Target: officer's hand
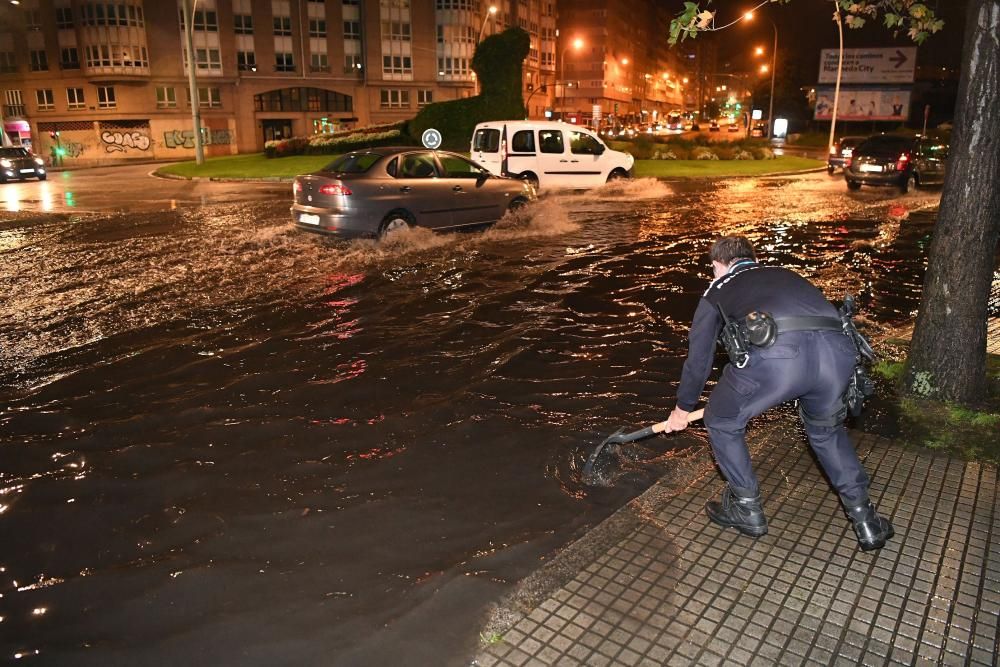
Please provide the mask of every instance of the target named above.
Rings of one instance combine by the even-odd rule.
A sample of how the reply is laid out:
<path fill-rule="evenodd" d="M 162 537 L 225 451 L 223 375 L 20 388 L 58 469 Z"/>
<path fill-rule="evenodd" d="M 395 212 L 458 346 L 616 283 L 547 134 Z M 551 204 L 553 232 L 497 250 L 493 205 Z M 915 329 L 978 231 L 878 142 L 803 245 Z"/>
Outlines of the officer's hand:
<path fill-rule="evenodd" d="M 679 407 L 675 407 L 671 413 L 667 421 L 667 425 L 668 431 L 681 431 L 687 428 L 688 424 L 688 418 L 689 412 L 681 409 Z"/>

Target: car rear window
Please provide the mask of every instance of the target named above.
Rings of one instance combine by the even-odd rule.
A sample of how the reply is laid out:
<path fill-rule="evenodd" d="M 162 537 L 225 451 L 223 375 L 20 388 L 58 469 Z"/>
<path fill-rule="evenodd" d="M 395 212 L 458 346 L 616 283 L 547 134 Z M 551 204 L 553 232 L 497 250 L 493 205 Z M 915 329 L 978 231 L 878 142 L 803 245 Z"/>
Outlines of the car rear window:
<path fill-rule="evenodd" d="M 873 153 L 903 151 L 912 147 L 913 140 L 905 137 L 891 136 L 876 136 L 866 139 L 858 148 L 858 152 L 864 153 L 868 152 Z"/>
<path fill-rule="evenodd" d="M 473 140 L 473 151 L 494 153 L 499 151 L 500 141 L 500 131 L 496 129 L 480 129 L 475 132 Z"/>
<path fill-rule="evenodd" d="M 357 174 L 364 173 L 377 161 L 382 157 L 380 154 L 372 153 L 349 153 L 338 158 L 325 167 L 324 171 L 331 172 Z"/>

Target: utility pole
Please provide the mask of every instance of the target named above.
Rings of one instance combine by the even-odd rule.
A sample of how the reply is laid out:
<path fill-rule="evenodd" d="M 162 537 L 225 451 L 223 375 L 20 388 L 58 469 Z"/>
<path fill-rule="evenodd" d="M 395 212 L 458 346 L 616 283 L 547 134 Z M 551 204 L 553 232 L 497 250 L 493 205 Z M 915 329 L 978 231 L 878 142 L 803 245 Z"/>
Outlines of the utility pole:
<path fill-rule="evenodd" d="M 204 161 L 204 150 L 202 137 L 200 111 L 200 101 L 198 93 L 196 74 L 196 56 L 193 46 L 193 16 L 197 0 L 182 0 L 182 11 L 183 15 L 185 39 L 188 61 L 189 94 L 191 102 L 195 150 L 195 160 L 197 165 L 202 165 Z"/>
<path fill-rule="evenodd" d="M 835 2 L 835 21 L 838 27 L 839 39 L 839 48 L 838 65 L 834 99 L 831 120 L 831 124 L 827 154 L 829 155 L 832 150 L 835 139 L 835 129 L 838 109 L 843 57 L 843 30 L 839 4 Z"/>

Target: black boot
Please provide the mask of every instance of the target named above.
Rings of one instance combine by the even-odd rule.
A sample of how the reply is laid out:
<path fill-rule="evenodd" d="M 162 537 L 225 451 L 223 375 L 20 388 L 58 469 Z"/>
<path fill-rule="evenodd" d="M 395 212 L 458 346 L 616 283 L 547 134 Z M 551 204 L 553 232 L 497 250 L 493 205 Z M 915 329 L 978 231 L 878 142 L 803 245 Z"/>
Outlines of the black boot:
<path fill-rule="evenodd" d="M 870 551 L 882 548 L 888 539 L 894 537 L 894 529 L 889 520 L 880 516 L 872 503 L 868 501 L 863 504 L 845 507 L 846 512 L 853 525 L 860 546 L 863 551 Z"/>
<path fill-rule="evenodd" d="M 707 515 L 712 522 L 724 527 L 734 527 L 744 534 L 754 537 L 761 537 L 767 533 L 767 520 L 763 512 L 759 494 L 752 497 L 743 497 L 738 495 L 727 485 L 722 494 L 721 502 L 709 501 L 705 506 Z"/>

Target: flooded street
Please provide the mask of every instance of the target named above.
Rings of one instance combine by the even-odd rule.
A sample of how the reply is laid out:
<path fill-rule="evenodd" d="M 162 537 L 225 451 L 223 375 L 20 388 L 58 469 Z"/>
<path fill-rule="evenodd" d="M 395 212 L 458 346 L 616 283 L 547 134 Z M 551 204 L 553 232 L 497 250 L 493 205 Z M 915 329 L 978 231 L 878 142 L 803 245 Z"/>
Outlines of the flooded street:
<path fill-rule="evenodd" d="M 0 442 L 0 658 L 29 657 L 28 664 L 382 665 L 467 664 L 485 607 L 567 542 L 641 492 L 670 465 L 670 456 L 634 468 L 609 488 L 589 488 L 580 482 L 580 467 L 596 443 L 620 426 L 638 427 L 667 417 L 686 350 L 686 328 L 710 276 L 707 248 L 721 234 L 745 234 L 767 263 L 785 264 L 815 281 L 832 300 L 860 292 L 861 318 L 877 336 L 915 316 L 939 191 L 846 190 L 843 180 L 822 175 L 693 183 L 631 182 L 584 194 L 547 197 L 490 231 L 436 236 L 419 229 L 387 244 L 335 242 L 291 227 L 288 184 L 160 184 L 135 176 L 123 199 L 77 191 L 70 205 L 61 179 L 16 186 L 0 209 Z M 701 428 L 645 443 L 654 453 L 678 455 L 707 441 Z"/>

